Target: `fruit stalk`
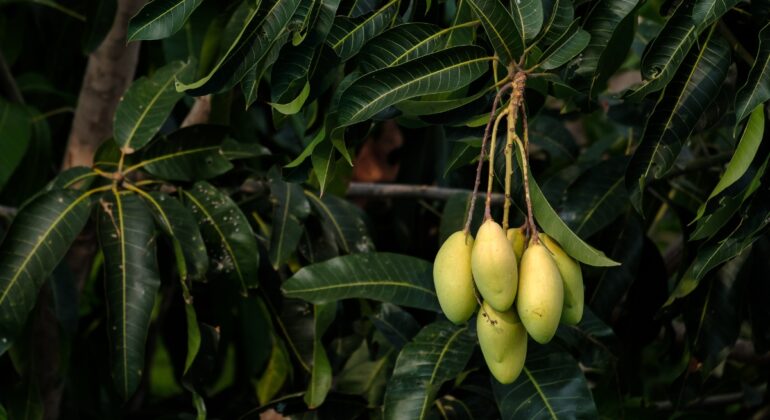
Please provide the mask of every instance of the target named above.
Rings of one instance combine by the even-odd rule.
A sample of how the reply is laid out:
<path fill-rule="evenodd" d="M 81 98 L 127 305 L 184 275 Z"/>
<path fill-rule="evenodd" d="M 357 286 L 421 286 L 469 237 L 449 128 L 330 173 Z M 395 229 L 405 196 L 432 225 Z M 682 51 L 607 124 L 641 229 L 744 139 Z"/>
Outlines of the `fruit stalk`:
<path fill-rule="evenodd" d="M 495 114 L 503 93 L 512 87 L 510 84 L 505 84 L 497 93 L 494 99 L 489 119 L 487 123 L 482 141 L 481 150 L 477 167 L 474 187 L 464 229 L 465 234 L 468 235 L 470 231 L 471 222 L 480 183 L 484 159 L 484 152 L 486 147 L 486 143 L 493 120 Z"/>
<path fill-rule="evenodd" d="M 509 114 L 510 109 L 508 107 L 496 117 L 493 127 L 490 145 L 490 149 L 488 169 L 488 180 L 486 196 L 484 220 L 487 220 L 491 218 L 491 201 L 494 176 L 494 168 L 495 148 L 496 144 L 498 127 L 503 118 Z"/>
<path fill-rule="evenodd" d="M 508 132 L 506 138 L 505 154 L 506 164 L 505 187 L 505 196 L 503 217 L 503 221 L 502 225 L 504 230 L 507 231 L 509 224 L 509 214 L 511 203 L 511 179 L 513 172 L 512 152 L 514 147 L 511 132 L 515 132 L 518 114 L 518 110 L 519 106 L 522 102 L 523 94 L 523 89 L 519 88 L 518 84 L 524 81 L 519 74 L 523 75 L 525 73 L 518 73 L 512 78 L 511 85 L 512 91 L 511 98 L 508 105 Z"/>

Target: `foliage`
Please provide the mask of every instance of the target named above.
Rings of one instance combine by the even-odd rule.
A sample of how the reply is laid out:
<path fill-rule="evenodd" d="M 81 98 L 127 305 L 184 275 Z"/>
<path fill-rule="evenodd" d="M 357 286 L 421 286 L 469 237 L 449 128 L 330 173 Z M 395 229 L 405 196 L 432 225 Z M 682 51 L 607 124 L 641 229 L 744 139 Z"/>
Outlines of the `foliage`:
<path fill-rule="evenodd" d="M 127 42 L 142 42 L 137 76 L 116 108 L 113 136 L 101 145 L 91 166 L 58 171 L 87 59 L 114 21 L 115 1 L 77 1 L 0 1 L 0 85 L 0 418 L 39 418 L 45 408 L 39 358 L 55 355 L 62 418 L 183 417 L 251 418 L 271 409 L 284 415 L 330 418 L 619 418 L 665 416 L 762 417 L 770 402 L 766 359 L 770 344 L 767 226 L 770 220 L 768 100 L 770 96 L 770 2 L 754 1 L 518 0 L 151 0 L 128 23 Z M 432 260 L 445 237 L 464 226 L 470 196 L 462 191 L 450 198 L 345 198 L 363 153 L 394 122 L 406 140 L 400 151 L 382 159 L 400 165 L 396 182 L 470 190 L 485 129 L 496 94 L 512 70 L 525 71 L 532 201 L 536 223 L 584 265 L 586 313 L 580 325 L 560 327 L 552 344 L 531 342 L 523 374 L 510 386 L 491 378 L 476 343 L 475 320 L 453 326 L 440 312 L 431 278 Z M 96 250 L 87 279 L 74 280 L 67 253 L 86 242 Z M 184 117 L 204 95 L 212 106 L 206 123 L 183 128 Z M 57 339 L 41 347 L 40 325 L 52 316 Z M 515 186 L 513 222 L 522 223 L 527 205 Z M 501 192 L 506 175 L 497 165 L 493 187 Z M 521 186 L 521 170 L 516 169 L 513 185 Z"/>

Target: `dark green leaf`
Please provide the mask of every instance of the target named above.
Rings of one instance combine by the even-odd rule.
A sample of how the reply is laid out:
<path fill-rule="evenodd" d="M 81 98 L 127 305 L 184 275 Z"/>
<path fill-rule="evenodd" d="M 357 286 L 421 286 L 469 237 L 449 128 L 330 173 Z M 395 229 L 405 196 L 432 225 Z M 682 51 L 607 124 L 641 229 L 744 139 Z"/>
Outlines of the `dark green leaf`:
<path fill-rule="evenodd" d="M 733 8 L 738 2 L 738 0 L 701 0 L 694 3 L 693 20 L 698 24 L 700 29 L 706 28 L 718 19 L 729 10 Z"/>
<path fill-rule="evenodd" d="M 428 55 L 404 64 L 373 72 L 358 79 L 346 90 L 342 96 L 338 112 L 338 121 L 345 126 L 367 120 L 385 108 L 406 99 L 427 94 L 451 91 L 467 85 L 480 76 L 487 68 L 489 59 L 479 47 L 462 46 L 452 48 Z"/>
<path fill-rule="evenodd" d="M 396 365 L 387 386 L 384 404 L 384 419 L 408 418 L 413 419 L 425 419 L 443 383 L 456 377 L 465 367 L 476 344 L 475 336 L 470 330 L 468 325 L 456 326 L 446 321 L 441 321 L 429 325 L 422 329 L 414 339 L 402 349 L 396 361 Z"/>
<path fill-rule="evenodd" d="M 314 331 L 313 354 L 310 383 L 307 391 L 305 395 L 305 401 L 309 408 L 313 409 L 321 405 L 324 401 L 332 385 L 332 369 L 321 339 L 322 335 L 333 321 L 337 305 L 335 301 L 327 304 L 314 305 Z"/>
<path fill-rule="evenodd" d="M 280 266 L 288 260 L 296 249 L 304 229 L 302 223 L 310 212 L 310 207 L 300 185 L 279 180 L 274 180 L 270 183 L 271 195 L 275 198 L 276 202 L 273 214 L 273 223 L 270 238 L 270 257 L 273 268 L 277 270 Z"/>
<path fill-rule="evenodd" d="M 639 145 L 630 162 L 626 176 L 626 185 L 633 198 L 633 203 L 637 208 L 641 208 L 642 194 L 649 180 L 653 178 L 660 179 L 669 171 L 680 151 L 683 144 L 708 106 L 715 98 L 731 62 L 730 47 L 726 41 L 712 31 L 703 43 L 701 49 L 693 49 L 663 93 L 649 118 Z"/>
<path fill-rule="evenodd" d="M 174 62 L 159 69 L 149 77 L 143 77 L 135 81 L 126 92 L 119 103 L 115 112 L 114 131 L 114 139 L 124 153 L 131 154 L 143 147 L 151 140 L 167 119 L 176 103 L 183 95 L 174 90 L 174 81 L 193 70 L 194 66 L 180 62 Z"/>
<path fill-rule="evenodd" d="M 89 17 L 86 20 L 81 44 L 84 53 L 88 54 L 95 50 L 103 41 L 110 29 L 114 20 L 117 9 L 117 0 L 87 0 L 86 7 L 85 15 Z"/>
<path fill-rule="evenodd" d="M 258 9 L 248 10 L 239 17 L 240 23 L 238 33 L 224 38 L 230 41 L 224 53 L 216 64 L 207 75 L 192 83 L 184 83 L 177 81 L 176 90 L 180 92 L 186 92 L 192 95 L 202 95 L 210 93 L 214 93 L 236 84 L 267 54 L 275 39 L 279 38 L 287 29 L 287 25 L 299 5 L 300 0 L 278 0 L 274 2 L 262 2 Z"/>
<path fill-rule="evenodd" d="M 180 30 L 194 10 L 201 4 L 202 0 L 153 0 L 142 8 L 129 22 L 127 31 L 128 41 L 141 40 L 155 40 L 165 38 Z"/>
<path fill-rule="evenodd" d="M 770 22 L 759 32 L 759 50 L 746 82 L 740 89 L 736 95 L 736 123 L 740 123 L 746 116 L 760 104 L 770 99 Z"/>
<path fill-rule="evenodd" d="M 529 345 L 524 370 L 515 382 L 509 385 L 503 385 L 493 380 L 494 393 L 503 420 L 524 419 L 528 420 L 569 418 L 578 419 L 594 419 L 599 417 L 587 382 L 577 362 L 570 355 L 552 345 Z"/>
<path fill-rule="evenodd" d="M 168 136 L 160 138 L 149 146 L 143 153 L 139 162 L 126 168 L 125 172 L 129 173 L 137 169 L 143 169 L 153 175 L 165 180 L 190 181 L 209 179 L 229 171 L 233 166 L 222 151 L 222 145 L 228 131 L 228 127 L 211 125 L 194 125 L 176 131 Z"/>
<path fill-rule="evenodd" d="M 367 253 L 337 257 L 324 262 L 304 267 L 282 285 L 285 296 L 299 298 L 315 303 L 323 303 L 346 298 L 366 298 L 434 311 L 440 311 L 433 286 L 432 266 L 429 262 L 410 256 L 387 253 Z"/>
<path fill-rule="evenodd" d="M 378 10 L 365 17 L 353 19 L 342 16 L 338 16 L 334 21 L 334 25 L 329 32 L 326 41 L 342 61 L 346 61 L 358 53 L 365 44 L 374 37 L 383 32 L 392 22 L 395 15 L 398 10 L 399 0 L 390 0 Z"/>
<path fill-rule="evenodd" d="M 590 34 L 584 30 L 576 28 L 573 32 L 568 31 L 564 36 L 560 38 L 544 52 L 540 63 L 540 67 L 545 70 L 551 70 L 560 67 L 568 62 L 582 51 L 587 46 L 590 39 Z"/>
<path fill-rule="evenodd" d="M 188 208 L 185 207 L 176 199 L 160 191 L 141 194 L 151 211 L 160 230 L 166 234 L 172 241 L 175 252 L 180 252 L 185 264 L 185 272 L 180 274 L 184 280 L 188 276 L 194 279 L 200 279 L 207 273 L 209 262 L 207 252 L 197 222 Z"/>
<path fill-rule="evenodd" d="M 465 224 L 472 196 L 472 193 L 459 193 L 451 196 L 447 201 L 444 207 L 439 228 L 439 240 L 441 244 L 452 234 L 463 229 Z M 483 198 L 477 199 L 470 231 L 475 233 L 480 226 L 483 219 L 484 207 L 481 203 Z"/>
<path fill-rule="evenodd" d="M 259 84 L 267 70 L 279 59 L 279 54 L 289 38 L 289 32 L 283 32 L 273 40 L 268 46 L 268 51 L 246 74 L 242 82 L 242 87 L 246 101 L 246 108 L 250 107 L 257 99 Z"/>
<path fill-rule="evenodd" d="M 541 0 L 513 0 L 509 2 L 512 16 L 518 32 L 522 34 L 526 45 L 532 42 L 538 35 L 543 26 L 544 16 L 543 4 Z"/>
<path fill-rule="evenodd" d="M 549 11 L 548 5 L 548 1 L 543 2 L 548 15 L 545 17 L 543 27 L 541 31 L 542 42 L 546 45 L 550 45 L 555 42 L 565 34 L 574 20 L 574 9 L 572 0 L 553 0 L 552 4 Z"/>
<path fill-rule="evenodd" d="M 1 191 L 23 158 L 28 146 L 31 134 L 30 129 L 29 116 L 24 107 L 4 100 L 0 97 L 0 133 L 3 133 L 0 137 L 0 191 Z"/>
<path fill-rule="evenodd" d="M 160 277 L 157 265 L 155 228 L 153 218 L 146 206 L 136 195 L 119 193 L 114 189 L 100 204 L 98 227 L 99 241 L 104 254 L 105 284 L 108 318 L 107 330 L 111 345 L 111 372 L 115 388 L 124 399 L 128 399 L 135 391 L 139 385 L 144 367 L 145 344 L 157 292 L 160 286 Z"/>
<path fill-rule="evenodd" d="M 258 277 L 259 255 L 257 247 L 256 237 L 246 217 L 232 199 L 220 190 L 205 182 L 201 181 L 195 184 L 191 190 L 183 190 L 182 194 L 186 205 L 191 209 L 199 224 L 208 251 L 213 263 L 210 268 L 216 274 L 220 274 L 237 284 L 243 294 L 247 294 L 247 289 L 258 287 Z"/>
<path fill-rule="evenodd" d="M 56 190 L 40 195 L 20 210 L 0 246 L 0 355 L 6 351 L 23 328 L 27 316 L 35 304 L 40 287 L 63 257 L 87 221 L 90 213 L 90 194 L 69 190 Z"/>
<path fill-rule="evenodd" d="M 503 63 L 517 62 L 524 50 L 524 35 L 517 26 L 508 9 L 498 0 L 467 0 L 469 4 L 480 21 L 495 52 Z"/>
<path fill-rule="evenodd" d="M 363 213 L 358 207 L 347 201 L 330 194 L 326 194 L 322 198 L 310 191 L 304 190 L 305 195 L 312 207 L 321 219 L 323 228 L 331 233 L 332 237 L 336 240 L 340 250 L 346 254 L 353 253 L 370 252 L 374 251 L 374 244 L 368 232 Z"/>
<path fill-rule="evenodd" d="M 583 28 L 590 33 L 590 41 L 582 54 L 576 73 L 581 76 L 591 78 L 600 68 L 600 61 L 604 54 L 617 54 L 617 51 L 606 51 L 609 44 L 613 36 L 623 20 L 637 7 L 638 0 L 618 0 L 614 1 L 603 1 L 598 3 L 592 11 Z"/>
<path fill-rule="evenodd" d="M 381 304 L 378 312 L 371 317 L 372 322 L 377 330 L 384 335 L 389 342 L 395 349 L 399 350 L 412 340 L 412 338 L 420 331 L 420 325 L 414 317 L 408 312 L 393 304 L 385 302 Z"/>
<path fill-rule="evenodd" d="M 315 47 L 303 43 L 297 47 L 287 45 L 281 50 L 279 58 L 272 69 L 270 91 L 271 89 L 271 101 L 275 103 L 288 103 L 294 101 L 305 90 L 308 85 L 311 68 L 316 52 Z"/>

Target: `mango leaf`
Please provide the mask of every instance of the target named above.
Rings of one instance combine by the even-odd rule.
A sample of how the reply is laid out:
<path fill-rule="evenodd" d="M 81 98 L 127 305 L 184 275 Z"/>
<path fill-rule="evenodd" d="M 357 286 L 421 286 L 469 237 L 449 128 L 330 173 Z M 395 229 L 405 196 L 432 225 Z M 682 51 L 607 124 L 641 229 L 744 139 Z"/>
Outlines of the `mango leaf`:
<path fill-rule="evenodd" d="M 700 30 L 709 26 L 737 4 L 739 0 L 701 0 L 694 3 L 693 20 L 698 23 Z"/>
<path fill-rule="evenodd" d="M 642 59 L 642 75 L 644 82 L 632 92 L 625 97 L 631 101 L 640 100 L 650 93 L 655 92 L 665 87 L 671 80 L 692 46 L 697 40 L 699 31 L 692 15 L 692 8 L 690 3 L 685 3 L 678 8 L 673 16 L 668 19 L 658 35 L 648 47 L 647 51 Z"/>
<path fill-rule="evenodd" d="M 145 344 L 157 292 L 160 286 L 160 277 L 157 265 L 155 228 L 153 218 L 145 204 L 134 194 L 119 194 L 115 188 L 112 193 L 102 199 L 98 223 L 98 237 L 104 256 L 105 282 L 108 322 L 107 332 L 111 343 L 111 373 L 115 387 L 124 400 L 132 395 L 140 383 L 144 366 Z"/>
<path fill-rule="evenodd" d="M 528 352 L 523 371 L 515 382 L 506 386 L 492 379 L 492 387 L 503 420 L 518 419 L 557 419 L 567 417 L 577 419 L 594 419 L 599 417 L 586 380 L 577 362 L 566 352 L 557 348 L 554 344 L 528 346 Z"/>
<path fill-rule="evenodd" d="M 642 194 L 650 178 L 660 179 L 669 171 L 680 151 L 684 141 L 691 133 L 700 117 L 715 98 L 731 62 L 730 45 L 712 30 L 703 42 L 701 49 L 693 49 L 661 96 L 648 120 L 639 145 L 630 162 L 626 176 L 626 186 L 632 197 L 632 202 L 639 210 L 642 202 Z"/>
<path fill-rule="evenodd" d="M 408 312 L 396 305 L 386 302 L 381 304 L 379 310 L 371 318 L 372 323 L 396 350 L 400 350 L 411 341 L 414 336 L 420 331 L 420 325 L 414 317 Z"/>
<path fill-rule="evenodd" d="M 375 36 L 381 33 L 391 24 L 394 17 L 398 10 L 399 4 L 399 0 L 391 0 L 384 5 L 378 10 L 366 17 L 353 19 L 343 16 L 339 16 L 335 19 L 334 24 L 327 35 L 326 42 L 343 62 L 351 58 L 360 51 L 363 46 Z"/>
<path fill-rule="evenodd" d="M 337 306 L 336 302 L 325 303 L 327 304 L 314 305 L 314 331 L 313 354 L 310 383 L 304 399 L 309 408 L 313 409 L 321 405 L 324 401 L 332 385 L 332 369 L 321 339 L 324 333 L 331 323 L 333 322 Z"/>
<path fill-rule="evenodd" d="M 541 42 L 545 45 L 551 45 L 564 35 L 574 20 L 574 9 L 572 0 L 553 0 L 551 8 L 548 7 L 548 1 L 543 2 L 544 10 L 548 13 L 544 18 L 544 22 L 540 37 L 537 43 Z"/>
<path fill-rule="evenodd" d="M 305 190 L 304 194 L 311 206 L 321 219 L 323 228 L 331 233 L 341 251 L 347 254 L 354 253 L 370 252 L 374 251 L 374 244 L 369 234 L 364 218 L 365 214 L 356 206 L 345 200 L 330 194 L 320 197 L 311 191 Z"/>
<path fill-rule="evenodd" d="M 364 74 L 384 68 L 404 63 L 445 48 L 447 38 L 451 36 L 453 31 L 478 25 L 477 21 L 474 21 L 443 29 L 431 24 L 419 22 L 401 24 L 389 29 L 375 38 L 364 47 L 358 57 L 358 65 Z"/>
<path fill-rule="evenodd" d="M 608 46 L 613 36 L 623 20 L 637 7 L 638 0 L 617 0 L 615 1 L 603 1 L 598 3 L 592 11 L 585 24 L 583 29 L 590 33 L 590 40 L 587 47 L 585 48 L 579 61 L 579 66 L 576 70 L 577 74 L 584 77 L 591 77 L 599 70 L 601 58 L 605 54 L 617 54 L 617 51 L 606 51 Z"/>
<path fill-rule="evenodd" d="M 566 192 L 560 215 L 565 222 L 576 233 L 584 237 L 589 237 L 612 222 L 624 211 L 628 199 L 623 181 L 628 158 L 624 157 L 616 157 L 602 162 L 594 166 L 580 176 L 569 188 Z"/>
<path fill-rule="evenodd" d="M 460 98 L 444 99 L 439 99 L 435 100 L 429 99 L 418 99 L 401 101 L 393 106 L 408 116 L 418 116 L 440 114 L 460 108 L 475 102 L 486 104 L 484 97 L 492 91 L 494 87 L 490 86 L 489 88 L 483 89 L 473 95 Z"/>
<path fill-rule="evenodd" d="M 186 375 L 192 366 L 197 356 L 201 346 L 201 333 L 197 318 L 197 314 L 193 305 L 186 299 L 185 306 L 187 341 L 187 349 L 184 366 L 183 374 Z"/>
<path fill-rule="evenodd" d="M 26 152 L 31 136 L 29 117 L 30 117 L 23 106 L 12 103 L 0 98 L 0 133 L 3 133 L 0 139 L 0 192 L 17 167 L 21 162 Z"/>
<path fill-rule="evenodd" d="M 470 330 L 469 325 L 456 326 L 447 321 L 440 321 L 428 325 L 419 332 L 415 338 L 402 349 L 397 359 L 393 374 L 388 383 L 384 399 L 384 419 L 404 418 L 417 419 L 425 419 L 443 383 L 456 377 L 465 367 L 472 353 L 476 343 L 475 336 Z"/>
<path fill-rule="evenodd" d="M 176 61 L 164 66 L 148 77 L 143 77 L 133 82 L 119 102 L 115 114 L 113 135 L 115 141 L 124 153 L 131 154 L 143 147 L 151 140 L 167 119 L 176 103 L 183 96 L 174 89 L 174 81 L 193 70 L 195 66 Z"/>
<path fill-rule="evenodd" d="M 482 75 L 487 68 L 489 59 L 481 48 L 469 46 L 460 46 L 434 53 L 404 64 L 376 71 L 361 77 L 352 83 L 343 94 L 339 106 L 337 120 L 343 124 L 348 125 L 367 120 L 385 108 L 400 101 L 422 95 L 451 91 L 467 85 Z"/>
<path fill-rule="evenodd" d="M 205 244 L 214 264 L 210 266 L 210 271 L 232 281 L 240 287 L 242 294 L 246 295 L 249 288 L 256 288 L 258 284 L 258 277 L 259 255 L 255 235 L 248 220 L 231 198 L 218 189 L 204 181 L 196 183 L 191 190 L 182 190 L 181 194 L 184 202 L 191 210 L 200 225 Z"/>
<path fill-rule="evenodd" d="M 270 257 L 273 268 L 277 270 L 280 266 L 288 260 L 296 249 L 304 229 L 302 224 L 304 220 L 310 213 L 310 207 L 300 185 L 279 180 L 273 180 L 270 184 L 271 194 L 276 201 L 273 216 L 273 223 L 270 238 Z"/>
<path fill-rule="evenodd" d="M 350 355 L 343 368 L 336 377 L 335 390 L 342 393 L 363 396 L 371 404 L 376 404 L 381 400 L 393 362 L 389 352 L 373 361 L 372 356 L 377 357 L 376 352 L 372 350 L 366 341 L 362 341 L 360 346 Z"/>
<path fill-rule="evenodd" d="M 248 108 L 257 100 L 259 84 L 267 71 L 279 58 L 279 54 L 289 37 L 289 32 L 283 32 L 271 41 L 267 47 L 267 52 L 245 75 L 242 81 L 242 87 L 246 101 L 246 108 Z"/>
<path fill-rule="evenodd" d="M 201 4 L 202 0 L 153 0 L 142 8 L 135 16 L 130 19 L 127 31 L 128 41 L 143 40 L 155 40 L 165 38 L 179 31 L 196 8 Z"/>
<path fill-rule="evenodd" d="M 303 267 L 283 284 L 282 289 L 286 296 L 301 299 L 315 303 L 323 303 L 346 298 L 365 298 L 438 312 L 440 310 L 433 286 L 432 266 L 429 262 L 410 256 L 388 253 L 367 253 L 336 257 L 324 262 Z"/>
<path fill-rule="evenodd" d="M 184 272 L 179 272 L 183 280 L 189 277 L 195 279 L 200 279 L 206 274 L 209 264 L 208 254 L 196 220 L 190 210 L 175 198 L 161 192 L 153 192 L 140 194 L 153 214 L 158 228 L 170 238 L 175 252 L 184 262 Z"/>
<path fill-rule="evenodd" d="M 197 96 L 218 92 L 239 82 L 268 52 L 272 45 L 274 40 L 286 31 L 289 23 L 301 0 L 278 0 L 274 2 L 262 2 L 258 8 L 245 11 L 238 19 L 242 21 L 239 32 L 232 36 L 225 52 L 209 73 L 197 81 L 190 83 L 185 83 L 177 81 L 175 90 Z"/>
<path fill-rule="evenodd" d="M 498 0 L 468 0 L 468 4 L 472 7 L 474 13 L 479 19 L 496 54 L 503 63 L 517 62 L 524 50 L 524 34 L 517 23 L 521 24 L 520 21 L 515 21 L 506 7 Z"/>
<path fill-rule="evenodd" d="M 222 174 L 233 168 L 232 163 L 225 157 L 221 147 L 229 129 L 225 126 L 207 125 L 194 125 L 176 131 L 167 136 L 160 138 L 143 151 L 141 158 L 138 162 L 126 168 L 125 173 L 129 173 L 138 169 L 142 169 L 157 177 L 165 180 L 190 181 L 209 179 Z"/>
<path fill-rule="evenodd" d="M 259 379 L 256 386 L 258 400 L 261 404 L 265 404 L 273 399 L 283 386 L 291 371 L 291 363 L 288 353 L 285 348 L 277 337 L 273 336 L 272 339 L 273 344 L 269 361 L 262 375 Z"/>
<path fill-rule="evenodd" d="M 745 84 L 741 87 L 736 95 L 736 124 L 738 124 L 753 110 L 760 104 L 770 100 L 770 22 L 759 32 L 759 50 Z"/>
<path fill-rule="evenodd" d="M 63 257 L 87 221 L 90 213 L 90 194 L 69 190 L 54 190 L 38 196 L 20 210 L 14 219 L 0 247 L 0 355 L 7 350 L 23 328 L 28 315 L 35 305 L 39 289 Z"/>
<path fill-rule="evenodd" d="M 542 0 L 511 0 L 509 3 L 513 19 L 518 31 L 522 34 L 526 45 L 530 44 L 534 40 L 536 39 L 542 28 L 544 20 L 544 10 Z"/>
<path fill-rule="evenodd" d="M 442 212 L 441 221 L 439 228 L 439 243 L 441 244 L 452 234 L 463 229 L 469 209 L 472 193 L 461 192 L 452 195 L 447 201 Z M 471 232 L 477 232 L 483 220 L 484 206 L 480 204 L 484 198 L 478 198 L 472 215 Z"/>
<path fill-rule="evenodd" d="M 275 103 L 288 103 L 293 101 L 302 94 L 305 89 L 309 90 L 309 75 L 316 52 L 315 47 L 304 44 L 297 46 L 286 46 L 281 50 L 279 58 L 276 63 L 272 68 L 271 75 L 271 101 Z"/>
<path fill-rule="evenodd" d="M 556 41 L 543 53 L 539 66 L 544 70 L 551 70 L 560 67 L 568 62 L 586 48 L 590 40 L 590 34 L 587 32 L 577 27 L 577 20 L 574 25 L 574 29 L 570 28 L 565 34 Z"/>

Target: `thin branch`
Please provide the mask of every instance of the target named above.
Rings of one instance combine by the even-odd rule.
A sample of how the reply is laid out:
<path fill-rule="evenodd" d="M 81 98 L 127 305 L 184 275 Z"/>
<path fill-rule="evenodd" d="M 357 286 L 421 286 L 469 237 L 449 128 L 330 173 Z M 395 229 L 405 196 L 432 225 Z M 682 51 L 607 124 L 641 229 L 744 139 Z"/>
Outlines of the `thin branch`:
<path fill-rule="evenodd" d="M 346 196 L 351 197 L 382 198 L 382 199 L 399 198 L 413 198 L 439 200 L 445 201 L 455 195 L 472 193 L 472 191 L 465 189 L 440 187 L 428 185 L 411 185 L 387 183 L 365 183 L 353 182 L 349 185 Z M 495 203 L 499 204 L 504 202 L 504 195 L 499 193 L 494 193 L 491 198 Z"/>

